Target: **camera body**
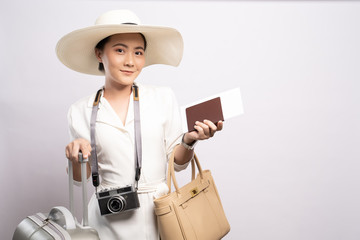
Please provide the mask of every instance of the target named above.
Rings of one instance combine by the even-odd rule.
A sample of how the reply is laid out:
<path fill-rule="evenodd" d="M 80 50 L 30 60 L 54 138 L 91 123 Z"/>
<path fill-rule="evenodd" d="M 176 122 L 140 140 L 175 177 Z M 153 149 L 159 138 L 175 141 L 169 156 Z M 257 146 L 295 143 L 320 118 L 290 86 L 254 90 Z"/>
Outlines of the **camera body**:
<path fill-rule="evenodd" d="M 105 215 L 114 214 L 131 210 L 135 209 L 140 207 L 137 191 L 135 189 L 131 184 L 122 188 L 109 189 L 105 189 L 97 193 L 97 197 L 99 205 L 101 215 Z"/>

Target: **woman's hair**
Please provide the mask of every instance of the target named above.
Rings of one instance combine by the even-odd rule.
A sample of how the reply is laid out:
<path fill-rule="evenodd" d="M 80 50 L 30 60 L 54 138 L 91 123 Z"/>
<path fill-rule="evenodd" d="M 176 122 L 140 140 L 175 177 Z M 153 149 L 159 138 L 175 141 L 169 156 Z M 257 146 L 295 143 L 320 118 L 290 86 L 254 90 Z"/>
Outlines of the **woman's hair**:
<path fill-rule="evenodd" d="M 101 51 L 103 50 L 105 45 L 109 40 L 112 35 L 110 36 L 109 36 L 105 38 L 100 41 L 99 41 L 95 47 L 95 49 L 101 50 Z M 139 33 L 143 39 L 144 41 L 144 50 L 146 50 L 147 44 L 147 42 L 145 36 L 141 33 Z M 104 70 L 104 68 L 103 63 L 99 62 L 98 69 L 103 72 Z"/>

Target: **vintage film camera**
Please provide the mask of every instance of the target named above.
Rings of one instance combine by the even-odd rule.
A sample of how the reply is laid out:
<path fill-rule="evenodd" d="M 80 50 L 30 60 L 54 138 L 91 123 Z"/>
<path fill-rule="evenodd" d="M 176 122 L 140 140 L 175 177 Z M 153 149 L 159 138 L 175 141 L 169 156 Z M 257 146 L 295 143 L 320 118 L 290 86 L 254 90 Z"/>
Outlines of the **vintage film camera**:
<path fill-rule="evenodd" d="M 97 193 L 97 197 L 101 214 L 101 215 L 105 215 L 114 214 L 131 210 L 135 209 L 140 207 L 137 191 L 135 189 L 133 185 L 129 185 L 122 188 L 110 189 L 105 189 Z"/>

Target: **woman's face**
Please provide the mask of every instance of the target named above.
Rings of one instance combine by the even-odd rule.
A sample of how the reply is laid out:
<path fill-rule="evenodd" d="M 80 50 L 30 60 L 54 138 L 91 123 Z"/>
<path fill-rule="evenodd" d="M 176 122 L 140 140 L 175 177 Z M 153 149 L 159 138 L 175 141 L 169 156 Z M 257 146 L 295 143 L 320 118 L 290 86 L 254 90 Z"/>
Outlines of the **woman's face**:
<path fill-rule="evenodd" d="M 103 50 L 96 49 L 95 52 L 99 62 L 102 62 L 104 67 L 105 73 L 106 83 L 112 86 L 123 86 L 121 87 L 132 85 L 135 80 L 140 73 L 145 63 L 144 48 L 144 40 L 140 34 L 136 33 L 127 33 L 123 34 L 117 34 L 110 37 L 110 38 L 104 46 Z"/>

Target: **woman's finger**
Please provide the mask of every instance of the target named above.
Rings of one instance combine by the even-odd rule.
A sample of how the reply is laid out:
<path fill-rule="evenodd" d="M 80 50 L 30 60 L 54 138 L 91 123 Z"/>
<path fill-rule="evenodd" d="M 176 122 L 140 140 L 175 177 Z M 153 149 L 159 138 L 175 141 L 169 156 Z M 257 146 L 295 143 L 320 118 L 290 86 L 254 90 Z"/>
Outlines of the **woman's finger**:
<path fill-rule="evenodd" d="M 78 160 L 78 155 L 80 148 L 80 146 L 78 142 L 76 141 L 74 141 L 72 145 L 71 154 L 71 159 L 72 161 L 76 161 L 76 163 L 79 159 Z"/>
<path fill-rule="evenodd" d="M 204 132 L 203 128 L 201 126 L 197 125 L 195 125 L 194 128 L 197 132 L 198 138 L 201 138 L 201 136 L 205 135 Z"/>
<path fill-rule="evenodd" d="M 89 157 L 90 154 L 91 156 L 91 146 L 89 142 L 85 140 L 83 141 L 82 141 L 78 144 L 80 145 L 79 147 L 83 155 L 83 156 L 85 159 Z"/>
<path fill-rule="evenodd" d="M 67 145 L 65 149 L 66 158 L 70 159 L 68 158 L 70 158 L 70 154 L 69 145 Z"/>
<path fill-rule="evenodd" d="M 223 128 L 223 121 L 219 121 L 217 124 L 217 131 L 221 131 Z"/>
<path fill-rule="evenodd" d="M 217 127 L 213 122 L 208 120 L 204 120 L 204 123 L 209 127 L 209 131 L 210 137 L 213 137 L 216 132 L 218 128 Z"/>
<path fill-rule="evenodd" d="M 209 137 L 210 135 L 210 129 L 208 125 L 203 122 L 198 121 L 197 120 L 196 125 L 202 128 L 203 135 L 202 138 L 206 138 L 205 139 Z"/>

